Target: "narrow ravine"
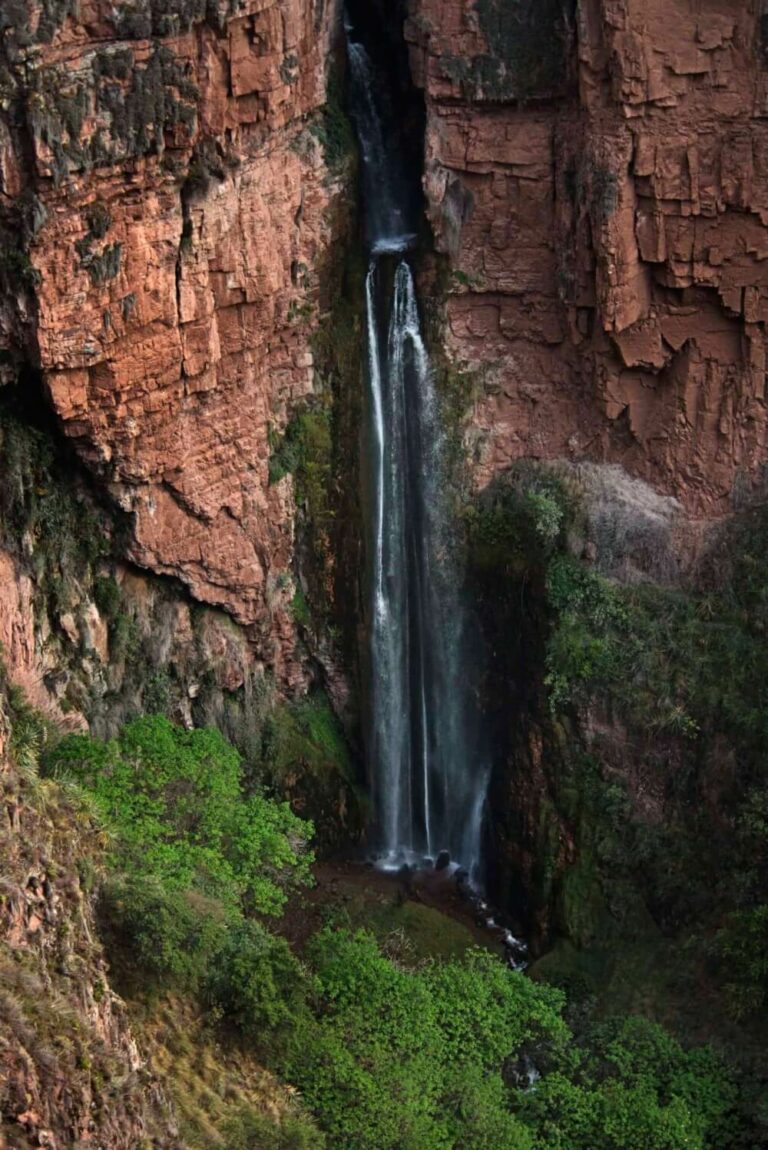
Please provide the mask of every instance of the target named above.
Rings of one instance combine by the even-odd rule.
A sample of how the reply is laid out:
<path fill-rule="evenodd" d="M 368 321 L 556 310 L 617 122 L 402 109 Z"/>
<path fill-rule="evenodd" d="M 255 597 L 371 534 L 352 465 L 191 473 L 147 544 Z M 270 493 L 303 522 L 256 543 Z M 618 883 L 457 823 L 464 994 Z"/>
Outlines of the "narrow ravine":
<path fill-rule="evenodd" d="M 488 772 L 473 746 L 467 651 L 467 624 L 461 596 L 454 535 L 446 496 L 445 443 L 434 379 L 422 330 L 412 261 L 416 253 L 418 225 L 418 173 L 409 170 L 401 151 L 385 79 L 353 27 L 347 24 L 351 111 L 360 143 L 369 266 L 366 281 L 367 345 L 369 417 L 366 459 L 370 485 L 369 514 L 370 594 L 370 720 L 367 743 L 376 822 L 375 841 L 379 865 L 390 867 L 436 863 L 463 868 L 475 878 L 480 874 L 481 832 Z"/>

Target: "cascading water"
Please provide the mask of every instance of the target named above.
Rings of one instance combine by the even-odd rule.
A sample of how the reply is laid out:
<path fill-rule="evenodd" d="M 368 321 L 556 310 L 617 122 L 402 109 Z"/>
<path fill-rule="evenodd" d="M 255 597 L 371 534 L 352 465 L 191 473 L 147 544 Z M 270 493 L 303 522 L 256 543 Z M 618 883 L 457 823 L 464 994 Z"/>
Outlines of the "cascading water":
<path fill-rule="evenodd" d="M 368 748 L 382 865 L 395 867 L 446 851 L 472 873 L 479 867 L 481 825 L 487 778 L 471 751 L 465 614 L 462 608 L 444 478 L 444 442 L 432 372 L 422 334 L 414 279 L 407 254 L 415 242 L 412 184 L 405 171 L 385 90 L 365 49 L 348 28 L 351 108 L 360 144 L 370 262 L 366 282 L 369 406 L 370 411 L 371 551 L 370 647 L 371 665 L 371 715 Z"/>

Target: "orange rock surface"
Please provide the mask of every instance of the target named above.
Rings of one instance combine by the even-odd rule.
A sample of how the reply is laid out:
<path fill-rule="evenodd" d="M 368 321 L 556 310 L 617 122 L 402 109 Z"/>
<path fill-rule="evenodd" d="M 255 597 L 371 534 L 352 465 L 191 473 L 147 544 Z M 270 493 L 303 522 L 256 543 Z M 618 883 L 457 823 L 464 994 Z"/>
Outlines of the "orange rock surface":
<path fill-rule="evenodd" d="M 481 483 L 521 455 L 616 461 L 700 514 L 718 514 L 760 482 L 766 449 L 765 322 L 768 317 L 768 66 L 757 0 L 583 0 L 572 25 L 562 16 L 556 31 L 566 44 L 560 75 L 525 98 L 467 81 L 468 65 L 489 56 L 481 16 L 496 0 L 418 0 L 407 26 L 414 76 L 426 91 L 427 124 L 425 187 L 438 246 L 450 256 L 455 279 L 447 305 L 448 347 L 456 360 L 478 371 L 479 383 L 468 436 Z"/>
<path fill-rule="evenodd" d="M 4 197 L 35 187 L 37 227 L 29 252 L 37 277 L 34 341 L 48 392 L 66 433 L 134 522 L 128 556 L 143 567 L 180 578 L 198 600 L 223 607 L 248 628 L 263 656 L 288 682 L 300 672 L 289 664 L 295 639 L 290 613 L 294 507 L 290 476 L 269 485 L 270 434 L 280 433 L 291 407 L 314 387 L 309 335 L 317 320 L 318 265 L 333 240 L 330 209 L 342 192 L 328 171 L 312 120 L 325 101 L 326 75 L 340 24 L 339 4 L 308 0 L 247 0 L 217 27 L 201 20 L 177 21 L 163 38 L 135 38 L 149 29 L 136 22 L 123 28 L 109 3 L 92 0 L 59 27 L 52 41 L 29 50 L 22 96 L 33 147 L 27 158 L 7 124 L 0 134 L 0 176 Z"/>
<path fill-rule="evenodd" d="M 341 20 L 340 4 L 311 0 L 242 0 L 235 15 L 190 2 L 156 28 L 144 0 L 114 8 L 104 0 L 86 0 L 39 43 L 34 34 L 43 9 L 29 3 L 31 46 L 18 48 L 0 79 L 0 205 L 28 204 L 33 289 L 0 306 L 0 344 L 26 335 L 63 428 L 133 523 L 127 557 L 151 571 L 180 578 L 198 600 L 222 607 L 248 629 L 259 655 L 288 685 L 301 679 L 290 612 L 295 510 L 290 476 L 269 485 L 270 440 L 315 384 L 309 335 L 318 321 L 318 267 L 333 244 L 333 211 L 348 191 L 326 166 L 315 125 Z M 758 0 L 583 0 L 573 21 L 551 0 L 540 8 L 561 11 L 552 33 L 564 46 L 560 68 L 545 69 L 532 53 L 533 83 L 517 87 L 513 67 L 494 59 L 483 17 L 499 0 L 413 0 L 406 26 L 414 77 L 426 93 L 425 190 L 436 241 L 454 268 L 445 308 L 447 350 L 477 376 L 467 442 L 481 484 L 521 456 L 617 462 L 699 515 L 718 515 L 760 483 L 766 446 L 765 329 L 768 303 L 768 70 Z"/>

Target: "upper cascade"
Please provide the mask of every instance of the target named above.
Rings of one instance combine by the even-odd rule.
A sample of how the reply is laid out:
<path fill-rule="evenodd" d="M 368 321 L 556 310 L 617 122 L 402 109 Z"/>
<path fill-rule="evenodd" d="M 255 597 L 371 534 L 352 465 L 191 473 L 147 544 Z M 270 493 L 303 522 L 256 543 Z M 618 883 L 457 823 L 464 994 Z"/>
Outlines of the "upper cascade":
<path fill-rule="evenodd" d="M 362 43 L 351 38 L 353 32 L 348 32 L 348 54 L 351 94 L 351 113 L 359 141 L 362 163 L 367 239 L 372 251 L 378 254 L 408 250 L 415 243 L 416 233 L 409 203 L 410 195 L 403 157 L 397 145 L 393 110 L 386 96 L 386 88 L 371 58 Z"/>

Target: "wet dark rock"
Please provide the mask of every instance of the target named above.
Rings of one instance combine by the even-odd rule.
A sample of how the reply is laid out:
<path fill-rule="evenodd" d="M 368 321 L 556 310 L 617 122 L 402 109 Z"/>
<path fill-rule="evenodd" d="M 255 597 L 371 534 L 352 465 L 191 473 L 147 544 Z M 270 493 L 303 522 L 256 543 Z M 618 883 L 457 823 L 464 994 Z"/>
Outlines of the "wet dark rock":
<path fill-rule="evenodd" d="M 447 869 L 450 864 L 450 853 L 446 850 L 441 850 L 438 855 L 435 864 L 435 870 L 439 871 Z"/>

